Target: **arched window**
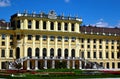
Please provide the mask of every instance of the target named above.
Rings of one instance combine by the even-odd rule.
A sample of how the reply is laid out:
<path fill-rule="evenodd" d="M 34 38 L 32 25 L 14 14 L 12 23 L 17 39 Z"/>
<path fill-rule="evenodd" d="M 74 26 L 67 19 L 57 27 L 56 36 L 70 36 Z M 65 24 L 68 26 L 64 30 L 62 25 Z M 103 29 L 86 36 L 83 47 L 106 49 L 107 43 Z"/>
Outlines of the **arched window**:
<path fill-rule="evenodd" d="M 62 57 L 61 56 L 61 49 L 59 47 L 58 52 L 58 58 Z"/>
<path fill-rule="evenodd" d="M 58 23 L 58 30 L 61 30 L 61 23 Z"/>
<path fill-rule="evenodd" d="M 20 48 L 18 46 L 16 49 L 16 59 L 20 58 Z"/>
<path fill-rule="evenodd" d="M 53 30 L 54 30 L 54 23 L 52 21 L 51 24 L 50 29 Z"/>
<path fill-rule="evenodd" d="M 68 49 L 65 49 L 65 54 L 64 52 L 65 55 L 66 60 L 68 56 Z"/>
<path fill-rule="evenodd" d="M 43 48 L 43 57 L 44 59 L 47 55 L 47 49 L 45 48 Z"/>
<path fill-rule="evenodd" d="M 35 51 L 35 56 L 38 57 L 39 57 L 39 48 L 36 48 Z"/>
<path fill-rule="evenodd" d="M 31 58 L 32 56 L 32 49 L 30 48 L 28 48 L 27 56 Z"/>
<path fill-rule="evenodd" d="M 52 47 L 50 50 L 50 56 L 51 58 L 54 57 L 54 49 Z"/>
<path fill-rule="evenodd" d="M 72 59 L 74 56 L 75 58 L 75 49 L 72 49 L 71 54 Z"/>

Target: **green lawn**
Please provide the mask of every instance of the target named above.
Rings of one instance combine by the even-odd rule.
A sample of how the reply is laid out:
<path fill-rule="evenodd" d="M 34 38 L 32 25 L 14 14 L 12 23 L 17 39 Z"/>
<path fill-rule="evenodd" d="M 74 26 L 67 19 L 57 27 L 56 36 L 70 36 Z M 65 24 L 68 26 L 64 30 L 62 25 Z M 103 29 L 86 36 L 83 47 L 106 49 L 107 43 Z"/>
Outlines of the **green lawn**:
<path fill-rule="evenodd" d="M 107 74 L 103 73 L 90 73 L 94 71 L 90 71 L 88 72 L 77 69 L 45 69 L 47 70 L 43 70 L 31 71 L 27 71 L 27 72 L 23 74 L 24 73 L 16 73 L 17 75 L 17 77 L 15 77 L 16 75 L 14 77 L 10 76 L 4 76 L 6 75 L 0 76 L 0 78 L 15 79 L 72 79 L 87 78 L 120 78 L 120 75 Z M 49 74 L 46 74 L 47 73 Z"/>

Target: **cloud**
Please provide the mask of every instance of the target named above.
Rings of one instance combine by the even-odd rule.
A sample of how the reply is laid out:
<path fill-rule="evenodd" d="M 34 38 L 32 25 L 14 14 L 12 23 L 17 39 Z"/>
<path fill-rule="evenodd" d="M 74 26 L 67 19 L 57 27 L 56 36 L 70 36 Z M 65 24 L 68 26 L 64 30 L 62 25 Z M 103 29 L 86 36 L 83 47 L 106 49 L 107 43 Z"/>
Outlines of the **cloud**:
<path fill-rule="evenodd" d="M 109 25 L 106 21 L 105 23 L 103 19 L 100 19 L 99 22 L 98 22 L 95 24 L 94 25 L 98 27 L 112 27 L 110 26 Z"/>
<path fill-rule="evenodd" d="M 119 28 L 120 28 L 120 20 L 119 20 L 116 26 Z"/>
<path fill-rule="evenodd" d="M 11 5 L 10 0 L 0 0 L 0 7 L 6 7 Z"/>
<path fill-rule="evenodd" d="M 66 3 L 69 3 L 71 1 L 69 0 L 65 0 Z"/>

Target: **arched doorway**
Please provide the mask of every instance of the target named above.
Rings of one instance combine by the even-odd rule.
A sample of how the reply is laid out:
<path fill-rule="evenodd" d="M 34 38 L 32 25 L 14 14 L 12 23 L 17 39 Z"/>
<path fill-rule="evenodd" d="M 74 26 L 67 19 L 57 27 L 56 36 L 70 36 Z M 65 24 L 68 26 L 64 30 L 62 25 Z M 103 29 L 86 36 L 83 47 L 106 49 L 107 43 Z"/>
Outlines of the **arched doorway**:
<path fill-rule="evenodd" d="M 43 57 L 44 59 L 47 55 L 47 49 L 45 48 L 43 48 Z"/>
<path fill-rule="evenodd" d="M 71 52 L 71 56 L 72 58 L 75 57 L 75 49 L 72 49 Z"/>
<path fill-rule="evenodd" d="M 65 53 L 64 53 L 66 60 L 68 57 L 68 49 L 65 49 Z"/>
<path fill-rule="evenodd" d="M 20 58 L 20 48 L 18 46 L 16 49 L 16 59 Z"/>
<path fill-rule="evenodd" d="M 54 49 L 52 47 L 50 50 L 50 56 L 51 58 L 54 57 Z"/>
<path fill-rule="evenodd" d="M 38 57 L 39 57 L 39 48 L 36 48 L 35 51 L 35 56 Z"/>
<path fill-rule="evenodd" d="M 32 50 L 33 49 L 29 48 L 28 47 L 27 56 L 31 58 L 32 56 Z"/>
<path fill-rule="evenodd" d="M 61 56 L 61 49 L 59 47 L 58 52 L 58 58 L 62 57 Z"/>

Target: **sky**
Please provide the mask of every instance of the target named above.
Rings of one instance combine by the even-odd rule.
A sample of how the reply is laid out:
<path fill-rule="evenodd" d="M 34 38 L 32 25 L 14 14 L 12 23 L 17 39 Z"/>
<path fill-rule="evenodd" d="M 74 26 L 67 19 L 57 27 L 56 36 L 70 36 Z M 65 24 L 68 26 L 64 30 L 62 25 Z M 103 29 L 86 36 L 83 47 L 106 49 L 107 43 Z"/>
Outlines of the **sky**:
<path fill-rule="evenodd" d="M 0 19 L 5 19 L 6 21 L 10 21 L 10 16 L 18 12 L 24 12 L 26 10 L 30 13 L 34 12 L 39 13 L 42 11 L 46 13 L 49 13 L 50 10 L 54 10 L 55 11 L 57 15 L 62 15 L 63 12 L 64 16 L 68 16 L 69 15 L 73 17 L 78 16 L 78 17 L 83 19 L 83 21 L 82 25 L 97 25 L 99 27 L 120 27 L 120 0 L 0 0 Z"/>

